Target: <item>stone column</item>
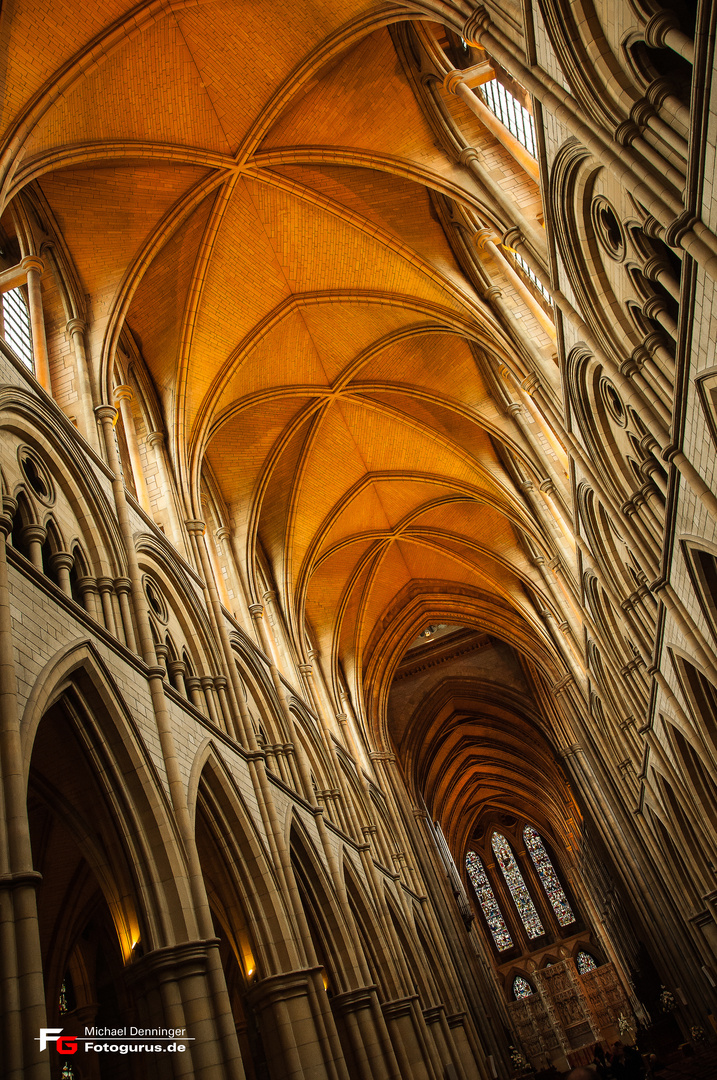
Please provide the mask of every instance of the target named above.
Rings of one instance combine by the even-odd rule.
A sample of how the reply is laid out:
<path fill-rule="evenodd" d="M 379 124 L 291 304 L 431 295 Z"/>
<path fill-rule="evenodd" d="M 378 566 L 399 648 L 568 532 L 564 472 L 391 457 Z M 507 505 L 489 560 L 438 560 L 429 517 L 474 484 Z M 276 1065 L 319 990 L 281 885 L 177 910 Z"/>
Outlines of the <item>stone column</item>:
<path fill-rule="evenodd" d="M 452 70 L 445 77 L 443 82 L 444 88 L 460 97 L 481 122 L 508 151 L 535 183 L 539 184 L 539 173 L 538 162 L 479 97 L 468 84 L 462 71 Z M 495 76 L 490 68 L 483 81 L 489 81 Z"/>
<path fill-rule="evenodd" d="M 195 676 L 186 676 L 184 681 L 189 699 L 196 709 L 206 715 L 206 703 L 201 688 L 201 679 Z"/>
<path fill-rule="evenodd" d="M 123 385 L 116 388 L 115 393 L 115 399 L 119 407 L 131 465 L 137 499 L 144 511 L 151 516 L 151 506 L 144 473 L 144 469 L 131 406 L 134 396 L 131 386 Z"/>
<path fill-rule="evenodd" d="M 82 597 L 82 602 L 85 609 L 91 617 L 98 623 L 102 622 L 98 599 L 98 591 L 96 579 L 90 576 L 81 577 L 76 583 Z"/>
<path fill-rule="evenodd" d="M 44 573 L 44 567 L 42 553 L 42 548 L 47 536 L 47 531 L 43 526 L 36 524 L 31 524 L 24 527 L 22 534 L 22 540 L 27 546 L 29 559 L 32 564 L 40 573 Z"/>
<path fill-rule="evenodd" d="M 170 680 L 175 689 L 179 693 L 184 697 L 187 697 L 186 687 L 184 679 L 186 672 L 186 666 L 184 662 L 179 660 L 174 660 L 169 662 L 168 669 Z"/>
<path fill-rule="evenodd" d="M 312 976 L 321 973 L 321 968 L 311 968 L 274 975 L 263 980 L 253 987 L 248 996 L 262 1034 L 271 1076 L 287 1080 L 349 1080 L 349 1074 L 342 1054 L 330 1045 L 325 1025 L 326 1011 L 332 1025 L 333 1020 L 325 1002 L 323 1009 L 315 998 L 316 993 Z"/>
<path fill-rule="evenodd" d="M 101 577 L 97 579 L 97 583 L 100 594 L 103 615 L 105 625 L 108 631 L 116 637 L 118 636 L 114 615 L 114 610 L 112 604 L 113 580 L 108 577 Z"/>
<path fill-rule="evenodd" d="M 70 579 L 70 571 L 74 563 L 74 557 L 68 552 L 61 551 L 53 554 L 50 558 L 50 567 L 52 572 L 56 575 L 57 583 L 62 592 L 69 597 L 73 596 Z"/>
<path fill-rule="evenodd" d="M 364 986 L 332 997 L 331 1004 L 334 1014 L 340 1018 L 339 1022 L 352 1057 L 359 1080 L 375 1080 L 379 1077 L 388 1080 L 401 1077 L 397 1059 L 377 999 L 375 986 Z"/>
<path fill-rule="evenodd" d="M 644 40 L 649 47 L 658 49 L 666 47 L 677 53 L 690 63 L 694 63 L 694 42 L 680 29 L 679 20 L 676 14 L 668 9 L 661 9 L 653 15 L 644 27 Z"/>
<path fill-rule="evenodd" d="M 208 940 L 213 933 L 213 924 L 195 840 L 194 828 L 187 803 L 184 779 L 181 773 L 171 720 L 164 692 L 163 669 L 158 665 L 134 538 L 113 428 L 117 410 L 104 404 L 96 410 L 102 429 L 108 463 L 113 475 L 112 485 L 118 521 L 125 546 L 134 609 L 141 653 L 147 667 L 147 678 L 152 701 L 152 706 L 167 777 L 171 802 L 186 859 L 185 872 L 193 903 L 189 925 L 196 925 L 198 932 Z M 217 1048 L 221 1047 L 225 1073 L 214 1072 L 213 1076 L 226 1076 L 228 1080 L 243 1080 L 244 1076 L 220 958 L 214 947 L 207 956 L 207 982 L 215 1001 L 215 1033 L 213 1037 Z M 199 1008 L 203 1000 L 207 1004 L 206 983 L 195 1000 Z M 209 1069 L 204 1075 L 209 1079 L 211 1073 Z"/>
<path fill-rule="evenodd" d="M 15 501 L 5 496 L 0 517 L 0 797 L 4 811 L 0 818 L 0 998 L 3 1002 L 0 1024 L 4 1076 L 9 1080 L 50 1080 L 49 1054 L 40 1052 L 36 1038 L 40 1028 L 46 1026 L 45 995 L 35 890 L 42 878 L 33 870 L 23 756 L 21 743 L 6 551 L 7 537 L 12 528 L 12 516 L 16 509 Z"/>
<path fill-rule="evenodd" d="M 445 1018 L 453 1039 L 453 1043 L 461 1062 L 463 1073 L 467 1080 L 471 1080 L 472 1077 L 481 1075 L 478 1065 L 465 1029 L 465 1012 L 450 1015 Z"/>
<path fill-rule="evenodd" d="M 513 285 L 521 298 L 552 342 L 556 343 L 556 332 L 554 321 L 543 309 L 540 303 L 506 257 L 505 252 L 499 245 L 500 241 L 487 230 L 481 230 L 474 236 L 474 241 L 479 250 L 484 249 L 496 260 L 498 267 L 502 270 Z"/>
<path fill-rule="evenodd" d="M 392 1040 L 402 1077 L 409 1077 L 413 1080 L 437 1080 L 433 1066 L 418 1038 L 414 1025 L 413 1008 L 416 997 L 408 997 L 383 1003 L 382 1008 Z"/>
<path fill-rule="evenodd" d="M 200 677 L 200 684 L 204 694 L 207 710 L 211 721 L 217 728 L 224 729 L 224 724 L 219 722 L 214 695 L 214 680 L 209 676 Z"/>
<path fill-rule="evenodd" d="M 218 1022 L 218 1015 L 229 1011 L 228 1000 L 217 1000 L 212 983 L 212 971 L 218 958 L 217 938 L 184 942 L 152 951 L 130 965 L 125 972 L 125 980 L 134 996 L 143 1006 L 149 1025 L 184 1029 L 188 1038 L 186 1052 L 167 1055 L 166 1061 L 174 1080 L 244 1080 L 245 1075 L 237 1043 L 231 1057 L 227 1059 Z"/>
<path fill-rule="evenodd" d="M 94 451 L 100 453 L 97 425 L 94 413 L 94 405 L 86 351 L 85 336 L 87 328 L 85 323 L 81 319 L 73 318 L 67 324 L 66 329 L 71 338 L 75 355 L 78 394 L 82 419 L 82 432 Z"/>
<path fill-rule="evenodd" d="M 131 582 L 129 578 L 123 577 L 115 579 L 114 585 L 116 593 L 118 597 L 125 640 L 128 648 L 134 652 L 137 652 L 137 645 L 135 636 L 130 602 Z"/>
<path fill-rule="evenodd" d="M 451 1029 L 447 1021 L 445 1007 L 442 1003 L 423 1010 L 423 1015 L 428 1031 L 434 1042 L 438 1058 L 441 1064 L 440 1078 L 446 1075 L 448 1067 L 452 1065 L 455 1072 L 455 1076 L 461 1080 L 470 1080 L 464 1075 L 463 1063 L 455 1045 Z"/>
<path fill-rule="evenodd" d="M 218 726 L 224 726 L 225 730 L 230 731 L 231 715 L 231 709 L 227 691 L 228 681 L 225 675 L 216 675 L 214 678 L 214 687 L 219 700 L 221 716 L 223 723 Z"/>
<path fill-rule="evenodd" d="M 238 740 L 240 733 L 236 730 L 235 715 L 245 729 L 246 724 L 241 711 L 240 698 L 243 702 L 236 666 L 235 656 L 230 642 L 205 539 L 205 522 L 193 518 L 185 523 L 195 548 L 198 566 L 204 582 L 206 603 L 210 622 L 222 650 L 226 672 L 231 684 L 232 695 L 230 715 L 226 717 L 228 735 Z M 249 746 L 247 730 L 242 730 L 242 734 L 245 744 Z"/>
<path fill-rule="evenodd" d="M 28 303 L 31 328 L 33 353 L 35 373 L 39 383 L 48 394 L 52 394 L 51 380 L 42 301 L 41 284 L 41 277 L 44 270 L 44 261 L 37 256 L 28 256 L 22 260 L 23 267 L 27 272 Z"/>
<path fill-rule="evenodd" d="M 186 552 L 185 541 L 180 518 L 175 501 L 175 487 L 173 478 L 167 461 L 165 439 L 164 433 L 160 431 L 154 431 L 147 434 L 146 444 L 154 450 L 161 487 L 166 496 L 170 531 L 170 539 L 178 550 Z"/>

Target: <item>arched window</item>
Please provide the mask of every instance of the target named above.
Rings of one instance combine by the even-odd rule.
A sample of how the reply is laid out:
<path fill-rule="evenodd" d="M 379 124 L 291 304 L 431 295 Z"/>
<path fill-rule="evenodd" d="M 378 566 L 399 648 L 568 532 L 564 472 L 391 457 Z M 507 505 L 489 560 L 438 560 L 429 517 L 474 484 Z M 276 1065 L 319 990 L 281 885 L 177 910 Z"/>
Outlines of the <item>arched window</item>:
<path fill-rule="evenodd" d="M 494 832 L 491 842 L 492 848 L 512 896 L 519 914 L 529 938 L 534 939 L 542 936 L 545 932 L 534 904 L 509 844 L 502 834 Z"/>
<path fill-rule="evenodd" d="M 31 330 L 28 310 L 24 295 L 19 287 L 2 294 L 2 307 L 5 341 L 29 370 L 34 372 Z"/>
<path fill-rule="evenodd" d="M 575 917 L 541 838 L 537 831 L 527 824 L 523 832 L 523 838 L 547 896 L 561 926 L 565 927 L 575 922 Z"/>
<path fill-rule="evenodd" d="M 529 982 L 521 976 L 516 976 L 513 982 L 512 987 L 513 995 L 516 1000 L 531 996 L 534 992 Z"/>
<path fill-rule="evenodd" d="M 504 951 L 512 947 L 513 943 L 480 858 L 473 852 L 469 852 L 466 856 L 466 868 L 472 884 L 478 897 L 481 907 L 498 950 Z"/>
<path fill-rule="evenodd" d="M 597 964 L 594 958 L 588 953 L 581 949 L 577 954 L 576 959 L 576 965 L 580 974 L 586 974 L 597 968 Z"/>

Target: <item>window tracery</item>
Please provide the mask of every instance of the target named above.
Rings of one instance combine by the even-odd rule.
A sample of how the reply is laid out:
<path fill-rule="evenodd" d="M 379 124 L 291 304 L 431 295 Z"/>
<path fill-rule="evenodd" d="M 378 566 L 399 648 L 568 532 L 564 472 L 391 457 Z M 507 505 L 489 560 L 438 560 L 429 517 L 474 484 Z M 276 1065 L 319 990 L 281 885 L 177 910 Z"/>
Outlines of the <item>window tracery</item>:
<path fill-rule="evenodd" d="M 561 927 L 565 927 L 575 922 L 575 916 L 571 908 L 541 837 L 533 827 L 526 825 L 523 834 L 523 839 L 550 903 Z"/>
<path fill-rule="evenodd" d="M 495 896 L 480 858 L 473 852 L 468 852 L 466 856 L 466 868 L 472 884 L 478 897 L 481 907 L 498 950 L 504 951 L 512 947 L 513 943 Z"/>
<path fill-rule="evenodd" d="M 492 837 L 491 846 L 500 867 L 528 936 L 531 939 L 541 937 L 545 932 L 534 904 L 509 844 L 502 834 L 495 832 Z"/>

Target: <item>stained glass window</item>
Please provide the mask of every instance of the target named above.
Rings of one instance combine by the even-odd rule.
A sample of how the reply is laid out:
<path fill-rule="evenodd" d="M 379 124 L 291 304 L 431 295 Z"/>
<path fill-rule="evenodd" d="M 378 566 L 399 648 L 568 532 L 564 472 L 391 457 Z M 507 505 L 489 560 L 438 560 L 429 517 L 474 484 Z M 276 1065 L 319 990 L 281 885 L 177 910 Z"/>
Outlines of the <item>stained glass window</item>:
<path fill-rule="evenodd" d="M 521 976 L 516 976 L 513 982 L 513 993 L 515 1000 L 531 996 L 534 992 L 529 982 Z"/>
<path fill-rule="evenodd" d="M 542 936 L 545 932 L 534 904 L 509 844 L 504 836 L 496 832 L 492 838 L 491 845 L 529 938 L 533 939 Z"/>
<path fill-rule="evenodd" d="M 69 1011 L 67 988 L 66 980 L 63 980 L 60 990 L 59 1001 L 59 1010 L 61 1016 Z"/>
<path fill-rule="evenodd" d="M 530 826 L 526 826 L 523 832 L 523 838 L 551 905 L 558 919 L 559 924 L 564 927 L 575 922 L 575 916 L 571 908 L 540 835 Z"/>
<path fill-rule="evenodd" d="M 466 856 L 466 867 L 472 884 L 478 897 L 483 912 L 496 945 L 499 951 L 504 951 L 512 947 L 513 943 L 480 858 L 473 852 L 469 852 Z"/>
<path fill-rule="evenodd" d="M 65 1061 L 63 1065 L 61 1076 L 61 1080 L 75 1080 L 75 1073 L 70 1063 Z"/>
<path fill-rule="evenodd" d="M 595 969 L 598 965 L 592 956 L 586 952 L 582 950 L 578 952 L 576 959 L 576 964 L 580 974 L 586 974 Z"/>

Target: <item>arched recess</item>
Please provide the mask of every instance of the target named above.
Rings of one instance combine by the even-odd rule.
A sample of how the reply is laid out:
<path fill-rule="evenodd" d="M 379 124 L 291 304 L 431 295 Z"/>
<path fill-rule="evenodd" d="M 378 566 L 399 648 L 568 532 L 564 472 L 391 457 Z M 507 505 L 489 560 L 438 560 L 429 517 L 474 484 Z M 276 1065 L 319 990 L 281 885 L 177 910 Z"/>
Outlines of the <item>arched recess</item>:
<path fill-rule="evenodd" d="M 0 389 L 0 423 L 3 466 L 11 489 L 24 488 L 27 505 L 27 485 L 17 462 L 15 445 L 27 445 L 41 460 L 51 478 L 56 493 L 54 513 L 63 510 L 68 520 L 64 528 L 71 540 L 81 539 L 93 574 L 115 578 L 126 573 L 123 544 L 118 525 L 106 492 L 95 474 L 89 470 L 81 448 L 76 439 L 76 430 L 69 420 L 58 423 L 58 416 L 51 408 L 19 387 L 7 386 Z M 91 530 L 86 527 L 87 522 L 94 523 Z M 36 509 L 35 518 L 40 516 Z"/>
<path fill-rule="evenodd" d="M 668 650 L 683 693 L 695 723 L 699 735 L 710 749 L 714 758 L 717 759 L 717 687 L 703 671 L 673 645 Z"/>
<path fill-rule="evenodd" d="M 359 939 L 368 968 L 369 977 L 377 987 L 381 1001 L 391 1000 L 398 995 L 398 985 L 395 974 L 394 965 L 387 948 L 385 935 L 375 908 L 367 896 L 349 860 L 344 858 L 344 878 L 350 911 L 354 919 Z"/>
<path fill-rule="evenodd" d="M 28 812 L 34 867 L 43 877 L 38 890 L 38 916 L 49 1023 L 58 1023 L 68 1033 L 84 1034 L 85 1023 L 120 1027 L 129 1023 L 162 1024 L 165 1020 L 159 994 L 130 998 L 127 988 L 134 968 L 148 952 L 197 937 L 183 858 L 164 790 L 107 670 L 89 642 L 79 642 L 53 659 L 40 674 L 26 707 L 24 718 L 24 754 L 27 770 Z M 60 989 L 64 981 L 70 989 L 66 1011 L 61 1012 Z M 130 1076 L 140 1075 L 139 1066 L 132 1062 Z"/>
<path fill-rule="evenodd" d="M 268 1075 L 265 1040 L 272 1037 L 263 1027 L 252 1006 L 250 992 L 255 983 L 279 972 L 299 967 L 290 920 L 284 907 L 278 882 L 246 808 L 230 774 L 212 748 L 208 746 L 202 756 L 204 760 L 196 780 L 195 819 L 196 843 L 220 955 L 247 1080 L 263 1080 Z"/>
<path fill-rule="evenodd" d="M 353 957 L 353 943 L 333 891 L 304 830 L 294 815 L 290 833 L 291 864 L 299 895 L 309 931 L 310 941 L 305 943 L 308 964 L 318 963 L 326 972 L 325 987 L 330 997 L 342 993 L 355 984 L 356 974 Z"/>
<path fill-rule="evenodd" d="M 685 781 L 689 784 L 692 796 L 712 833 L 717 836 L 717 783 L 715 779 L 714 762 L 711 771 L 707 766 L 702 754 L 685 736 L 678 726 L 663 717 L 663 722 L 677 760 L 681 767 L 680 771 Z"/>

